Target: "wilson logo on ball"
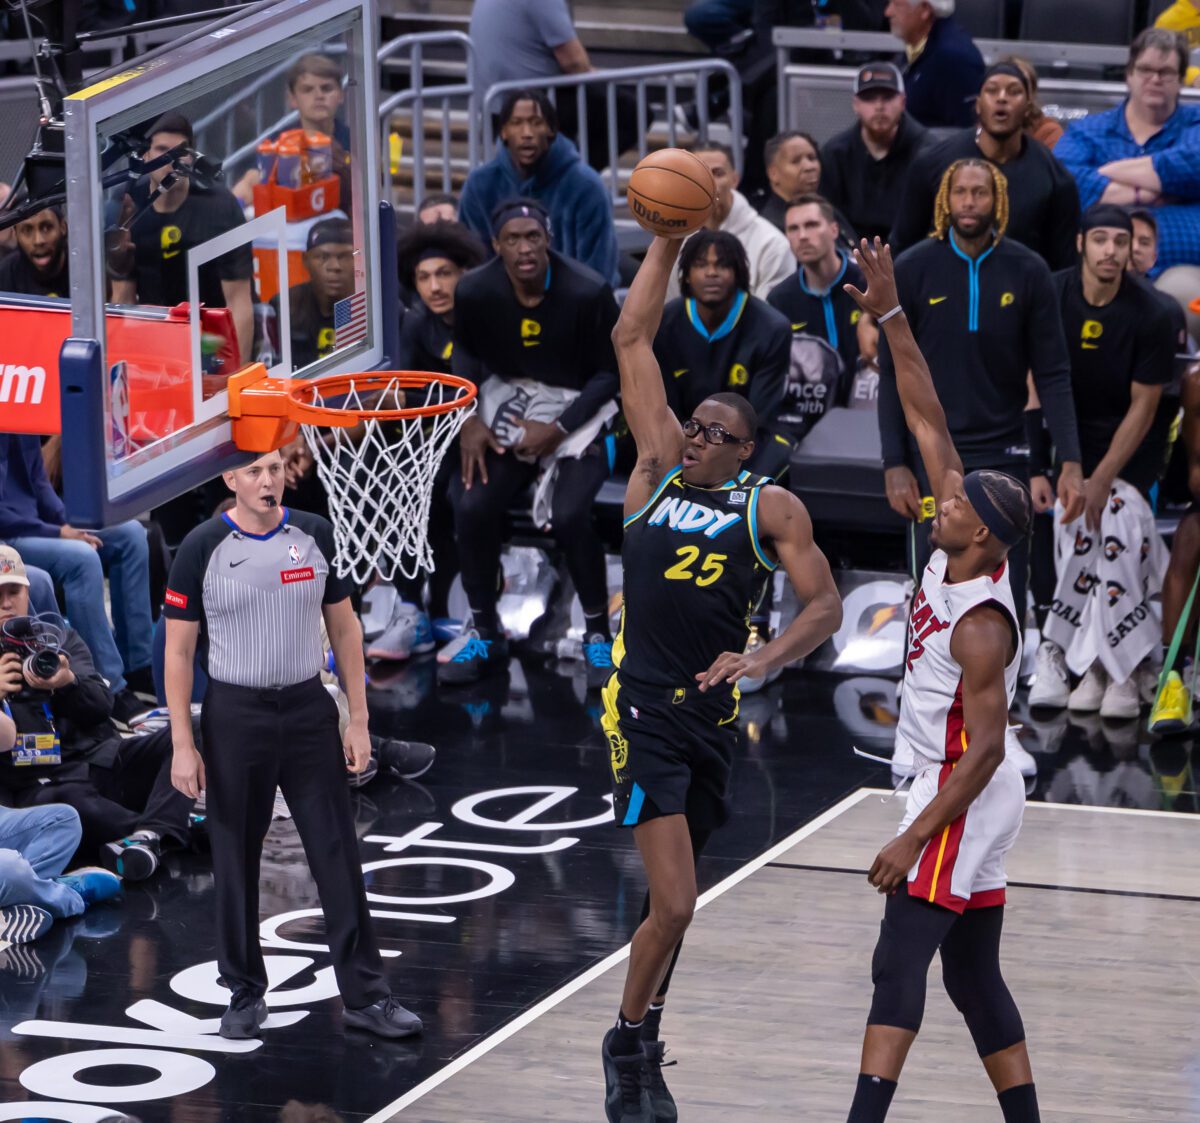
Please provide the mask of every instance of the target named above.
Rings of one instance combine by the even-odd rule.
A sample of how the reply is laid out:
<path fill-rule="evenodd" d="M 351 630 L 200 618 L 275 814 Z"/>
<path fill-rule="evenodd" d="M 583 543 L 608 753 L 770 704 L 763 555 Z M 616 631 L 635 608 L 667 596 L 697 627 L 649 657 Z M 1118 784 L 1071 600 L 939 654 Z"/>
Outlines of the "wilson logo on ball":
<path fill-rule="evenodd" d="M 656 209 L 650 210 L 634 195 L 630 201 L 636 214 L 648 221 L 661 226 L 672 227 L 687 227 L 687 220 L 680 218 L 669 218 L 663 215 Z"/>

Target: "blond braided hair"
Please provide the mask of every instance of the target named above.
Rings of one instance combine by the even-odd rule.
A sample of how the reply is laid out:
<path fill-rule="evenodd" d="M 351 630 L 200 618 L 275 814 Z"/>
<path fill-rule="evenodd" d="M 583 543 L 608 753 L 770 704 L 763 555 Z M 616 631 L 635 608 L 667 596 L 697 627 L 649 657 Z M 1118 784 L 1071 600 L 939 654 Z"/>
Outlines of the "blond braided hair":
<path fill-rule="evenodd" d="M 950 225 L 950 190 L 954 175 L 965 166 L 985 169 L 992 178 L 995 212 L 994 225 L 996 241 L 1000 240 L 1005 234 L 1009 220 L 1009 202 L 1006 178 L 997 166 L 986 160 L 975 158 L 964 158 L 951 163 L 942 176 L 935 200 L 933 226 L 930 236 L 945 241 Z"/>

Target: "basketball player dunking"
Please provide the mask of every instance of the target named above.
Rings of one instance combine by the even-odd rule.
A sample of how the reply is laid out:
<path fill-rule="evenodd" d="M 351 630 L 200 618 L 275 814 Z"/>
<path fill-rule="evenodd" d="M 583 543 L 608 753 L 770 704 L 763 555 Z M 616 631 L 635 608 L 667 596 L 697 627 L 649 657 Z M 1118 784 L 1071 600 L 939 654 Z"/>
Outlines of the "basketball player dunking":
<path fill-rule="evenodd" d="M 1029 533 L 1032 504 L 1024 485 L 1001 471 L 976 471 L 965 476 L 927 366 L 898 300 L 890 249 L 876 240 L 873 248 L 864 240 L 855 255 L 867 283 L 866 294 L 847 284 L 845 290 L 882 325 L 893 355 L 899 396 L 939 504 L 930 535 L 935 548 L 913 606 L 897 740 L 912 748 L 918 767 L 898 835 L 879 852 L 867 877 L 888 899 L 871 970 L 875 987 L 849 1123 L 878 1123 L 885 1119 L 903 1064 L 922 1021 L 928 967 L 940 949 L 945 989 L 963 1016 L 997 1094 L 1006 1123 L 1032 1123 L 1040 1118 L 1021 1018 L 1000 972 L 999 951 L 1005 896 L 1005 856 L 1019 832 L 1026 792 L 1017 765 L 1005 757 L 1005 734 L 1020 667 L 1021 634 L 1009 585 L 1007 553 Z"/>
<path fill-rule="evenodd" d="M 740 395 L 720 393 L 702 402 L 682 425 L 670 410 L 653 346 L 680 241 L 657 237 L 630 289 L 613 336 L 620 370 L 623 407 L 639 453 L 625 498 L 623 622 L 612 656 L 617 669 L 604 688 L 604 726 L 610 745 L 616 823 L 632 828 L 649 880 L 648 898 L 632 946 L 619 1018 L 602 1046 L 609 1123 L 665 1123 L 678 1117 L 662 1076 L 658 1031 L 667 985 L 696 901 L 695 860 L 712 831 L 724 821 L 738 704 L 735 684 L 742 675 L 758 677 L 815 649 L 841 625 L 841 604 L 827 561 L 813 540 L 811 521 L 802 503 L 790 492 L 744 470 L 758 423 L 752 406 Z M 749 610 L 766 573 L 782 563 L 805 609 L 775 640 L 745 655 Z"/>

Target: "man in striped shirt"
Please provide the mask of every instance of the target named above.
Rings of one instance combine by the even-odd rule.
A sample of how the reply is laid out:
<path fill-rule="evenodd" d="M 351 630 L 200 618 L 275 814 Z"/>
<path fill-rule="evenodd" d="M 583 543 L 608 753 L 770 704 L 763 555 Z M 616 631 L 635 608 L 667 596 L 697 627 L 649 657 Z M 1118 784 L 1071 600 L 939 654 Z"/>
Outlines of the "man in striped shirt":
<path fill-rule="evenodd" d="M 218 966 L 233 995 L 219 1032 L 230 1039 L 258 1036 L 266 1015 L 267 976 L 259 940 L 258 885 L 262 843 L 271 820 L 277 786 L 282 789 L 310 862 L 324 914 L 327 939 L 348 1025 L 391 1038 L 420 1033 L 421 1021 L 392 997 L 372 931 L 344 771 L 362 773 L 370 759 L 361 630 L 351 604 L 349 584 L 333 572 L 334 532 L 325 518 L 281 507 L 285 463 L 277 451 L 223 476 L 236 505 L 193 530 L 183 542 L 171 570 L 164 611 L 167 621 L 165 677 L 174 748 L 172 779 L 178 789 L 196 798 L 205 788 L 216 892 Z M 326 659 L 319 628 L 323 618 L 349 703 L 350 719 L 339 752 L 338 709 L 318 677 Z M 201 717 L 203 756 L 196 748 L 189 714 L 194 660 L 198 645 L 209 681 Z"/>

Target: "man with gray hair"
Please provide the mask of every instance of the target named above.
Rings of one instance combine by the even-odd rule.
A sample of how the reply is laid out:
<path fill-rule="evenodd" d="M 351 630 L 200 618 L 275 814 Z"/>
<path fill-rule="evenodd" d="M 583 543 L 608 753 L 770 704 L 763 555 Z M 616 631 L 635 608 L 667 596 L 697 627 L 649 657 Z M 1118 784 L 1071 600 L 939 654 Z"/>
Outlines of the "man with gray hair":
<path fill-rule="evenodd" d="M 908 112 L 925 127 L 964 127 L 974 123 L 973 102 L 983 80 L 984 60 L 968 34 L 954 17 L 955 0 L 890 0 L 885 12 L 893 34 L 905 43 L 904 74 Z"/>

